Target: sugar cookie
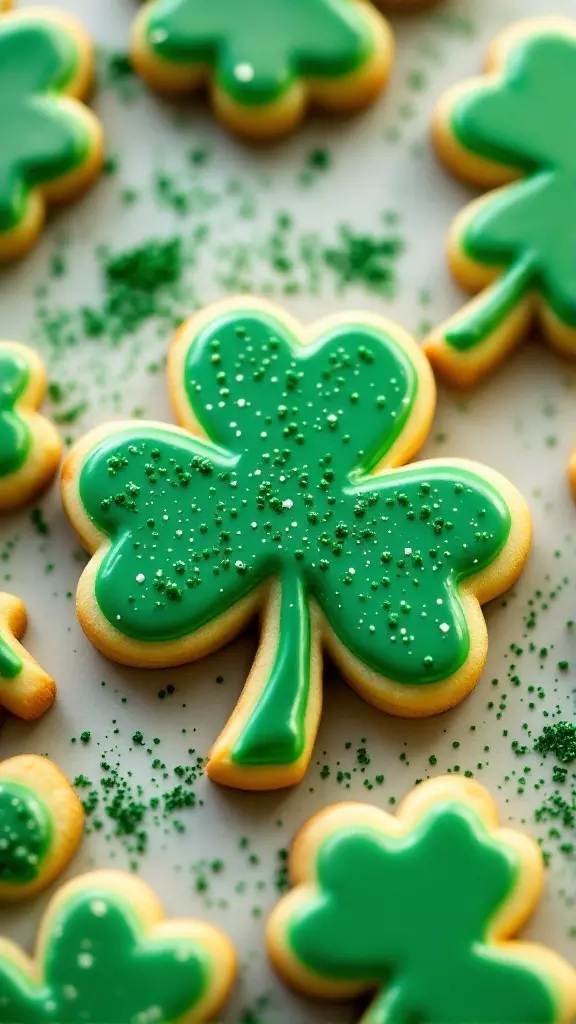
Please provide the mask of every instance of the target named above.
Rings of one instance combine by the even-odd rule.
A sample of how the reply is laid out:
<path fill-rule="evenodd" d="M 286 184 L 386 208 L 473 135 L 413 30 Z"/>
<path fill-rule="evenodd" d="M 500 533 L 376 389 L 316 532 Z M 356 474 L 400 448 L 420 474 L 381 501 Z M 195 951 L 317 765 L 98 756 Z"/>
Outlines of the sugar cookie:
<path fill-rule="evenodd" d="M 576 975 L 569 963 L 542 945 L 512 939 L 538 905 L 543 881 L 543 862 L 537 843 L 519 832 L 499 826 L 497 810 L 487 791 L 474 781 L 452 777 L 437 778 L 417 786 L 404 801 L 396 817 L 366 804 L 339 804 L 316 815 L 297 836 L 289 863 L 295 889 L 279 903 L 269 919 L 267 932 L 270 957 L 286 980 L 309 995 L 340 999 L 378 992 L 362 1021 L 367 1024 L 417 1020 L 423 1024 L 558 1024 L 572 1020 L 576 1011 Z"/>
<path fill-rule="evenodd" d="M 439 155 L 455 174 L 485 189 L 497 189 L 469 205 L 455 221 L 449 240 L 449 261 L 455 277 L 468 290 L 481 293 L 467 307 L 433 332 L 424 349 L 435 367 L 454 384 L 471 385 L 494 369 L 537 323 L 552 348 L 576 357 L 576 278 L 575 239 L 571 226 L 576 213 L 573 146 L 571 129 L 573 120 L 572 87 L 576 79 L 576 22 L 560 17 L 543 17 L 515 24 L 498 38 L 489 52 L 486 77 L 473 79 L 450 90 L 441 100 L 435 114 L 434 137 Z"/>
<path fill-rule="evenodd" d="M 0 900 L 17 900 L 29 897 L 44 889 L 65 869 L 76 850 L 82 835 L 84 819 L 81 803 L 66 778 L 57 766 L 46 758 L 35 755 L 22 755 L 0 762 Z M 0 979 L 0 1003 L 3 1007 L 2 1020 L 12 1020 L 5 1015 L 3 1002 L 4 990 Z"/>
<path fill-rule="evenodd" d="M 214 1018 L 228 996 L 236 971 L 234 950 L 225 935 L 209 924 L 185 919 L 165 920 L 163 910 L 153 891 L 142 880 L 123 872 L 99 871 L 79 877 L 63 887 L 50 902 L 41 925 L 35 958 L 32 962 L 19 948 L 6 939 L 0 939 L 0 986 L 3 1019 L 15 1024 L 51 1024 L 55 1021 L 113 1024 L 202 1024 Z"/>
<path fill-rule="evenodd" d="M 576 449 L 575 449 L 570 460 L 569 465 L 569 477 L 572 490 L 575 499 L 576 501 Z"/>
<path fill-rule="evenodd" d="M 330 111 L 352 111 L 370 104 L 384 88 L 394 60 L 394 41 L 387 21 L 367 0 L 210 0 L 150 0 L 137 17 L 133 31 L 132 57 L 135 67 L 152 88 L 167 94 L 190 94 L 208 83 L 213 107 L 221 121 L 238 134 L 257 139 L 270 139 L 286 134 L 301 121 L 309 104 Z"/>
<path fill-rule="evenodd" d="M 19 598 L 4 592 L 0 592 L 0 708 L 5 708 L 11 713 L 25 720 L 34 720 L 43 715 L 52 705 L 56 694 L 56 683 L 29 654 L 19 641 L 25 633 L 27 625 L 27 616 L 25 608 Z"/>
<path fill-rule="evenodd" d="M 34 498 L 50 483 L 59 465 L 62 447 L 60 438 L 52 423 L 37 412 L 43 400 L 46 388 L 46 373 L 40 357 L 30 348 L 14 342 L 0 342 L 0 512 L 16 509 Z"/>
<path fill-rule="evenodd" d="M 0 93 L 3 98 L 0 110 L 0 133 L 4 141 L 0 153 L 0 260 L 11 260 L 22 256 L 32 248 L 42 229 L 47 203 L 61 203 L 71 201 L 87 189 L 98 175 L 103 161 L 103 138 L 101 124 L 82 102 L 90 88 L 93 70 L 93 53 L 91 41 L 80 24 L 66 12 L 48 8 L 32 7 L 8 13 L 0 19 Z"/>
<path fill-rule="evenodd" d="M 493 471 L 464 460 L 435 460 L 400 469 L 426 438 L 434 411 L 435 385 L 429 366 L 411 337 L 387 321 L 364 313 L 328 318 L 307 329 L 275 306 L 242 296 L 207 308 L 185 323 L 175 338 L 169 360 L 168 381 L 181 429 L 158 423 L 112 423 L 94 430 L 72 450 L 63 468 L 63 498 L 69 517 L 92 558 L 79 583 L 77 606 L 82 628 L 101 651 L 119 663 L 154 668 L 183 664 L 214 651 L 235 637 L 259 611 L 262 617 L 262 642 L 242 698 L 212 752 L 208 770 L 213 779 L 242 788 L 265 789 L 294 784 L 306 772 L 321 715 L 322 648 L 327 649 L 350 684 L 370 703 L 393 714 L 422 717 L 453 707 L 474 688 L 486 660 L 487 632 L 480 605 L 502 593 L 519 576 L 530 545 L 532 520 L 523 499 L 509 482 Z"/>

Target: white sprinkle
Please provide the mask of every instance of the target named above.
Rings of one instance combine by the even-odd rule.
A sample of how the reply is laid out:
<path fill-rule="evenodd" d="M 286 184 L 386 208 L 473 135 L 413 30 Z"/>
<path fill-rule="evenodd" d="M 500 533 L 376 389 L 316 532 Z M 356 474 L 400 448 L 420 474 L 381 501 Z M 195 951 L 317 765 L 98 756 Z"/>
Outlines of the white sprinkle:
<path fill-rule="evenodd" d="M 93 914 L 98 917 L 102 917 L 106 915 L 107 911 L 107 906 L 105 901 L 100 899 L 92 901 L 90 905 L 90 909 Z"/>
<path fill-rule="evenodd" d="M 234 69 L 234 74 L 238 81 L 245 82 L 249 82 L 253 80 L 255 72 L 253 67 L 249 63 L 243 62 L 236 65 Z"/>
<path fill-rule="evenodd" d="M 94 956 L 90 953 L 81 953 L 77 958 L 77 962 L 79 967 L 86 969 L 92 968 L 94 961 Z"/>
<path fill-rule="evenodd" d="M 282 507 L 288 509 L 292 508 L 294 503 L 293 503 L 292 499 L 285 499 L 282 503 Z"/>
<path fill-rule="evenodd" d="M 450 628 L 449 624 L 445 623 L 440 623 L 439 628 L 442 633 L 446 633 L 449 632 Z"/>

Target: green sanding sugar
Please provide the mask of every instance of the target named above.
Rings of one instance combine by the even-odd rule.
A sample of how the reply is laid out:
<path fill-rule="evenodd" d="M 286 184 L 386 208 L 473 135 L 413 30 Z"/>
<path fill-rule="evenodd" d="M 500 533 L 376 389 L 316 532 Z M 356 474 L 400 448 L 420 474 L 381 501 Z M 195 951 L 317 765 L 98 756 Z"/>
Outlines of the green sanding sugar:
<path fill-rule="evenodd" d="M 542 733 L 534 743 L 534 751 L 546 755 L 551 752 L 561 764 L 570 763 L 576 759 L 576 726 L 564 721 L 545 726 Z"/>
<path fill-rule="evenodd" d="M 88 337 L 101 337 L 104 333 L 117 340 L 135 331 L 150 318 L 158 316 L 170 318 L 172 314 L 171 289 L 181 278 L 184 264 L 183 243 L 179 236 L 174 236 L 164 241 L 151 240 L 135 248 L 115 254 L 102 250 L 101 257 L 105 286 L 105 301 L 100 308 L 84 307 L 82 311 L 84 331 Z"/>

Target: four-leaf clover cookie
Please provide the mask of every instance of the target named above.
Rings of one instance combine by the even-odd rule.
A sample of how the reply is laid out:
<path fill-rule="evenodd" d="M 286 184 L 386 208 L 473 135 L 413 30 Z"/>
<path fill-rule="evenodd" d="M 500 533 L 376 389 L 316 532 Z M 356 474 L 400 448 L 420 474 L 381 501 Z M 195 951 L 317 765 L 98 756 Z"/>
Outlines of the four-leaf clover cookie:
<path fill-rule="evenodd" d="M 496 472 L 463 460 L 436 460 L 403 467 L 426 437 L 435 407 L 434 382 L 430 367 L 411 338 L 387 321 L 364 314 L 328 318 L 308 329 L 267 303 L 242 297 L 206 308 L 183 325 L 173 342 L 167 375 L 181 429 L 158 423 L 110 423 L 89 434 L 72 451 L 63 468 L 63 502 L 84 546 L 94 555 L 79 583 L 77 605 L 81 625 L 96 646 L 114 660 L 134 666 L 165 667 L 186 663 L 226 644 L 259 612 L 262 620 L 261 644 L 242 698 L 211 754 L 208 770 L 214 780 L 244 788 L 274 788 L 299 782 L 308 765 L 319 722 L 322 699 L 322 652 L 328 651 L 350 684 L 372 705 L 400 716 L 427 716 L 453 707 L 476 686 L 487 654 L 487 631 L 480 605 L 503 592 L 519 576 L 531 542 L 530 514 L 517 490 Z"/>
<path fill-rule="evenodd" d="M 191 93 L 208 83 L 212 104 L 220 120 L 241 135 L 262 139 L 280 136 L 290 131 L 302 119 L 309 103 L 330 111 L 353 111 L 373 101 L 385 86 L 393 62 L 394 42 L 388 23 L 366 0 L 209 0 L 151 0 L 138 15 L 133 31 L 132 56 L 136 68 L 152 88 L 164 93 Z"/>
<path fill-rule="evenodd" d="M 0 762 L 0 900 L 20 900 L 36 894 L 45 888 L 65 869 L 76 850 L 83 832 L 84 816 L 82 806 L 70 784 L 59 768 L 46 758 L 35 755 L 22 755 Z M 4 990 L 0 981 L 0 1018 L 5 1021 L 12 1020 L 3 1002 Z"/>
<path fill-rule="evenodd" d="M 0 342 L 0 512 L 16 509 L 35 497 L 49 484 L 59 465 L 62 446 L 60 438 L 52 423 L 37 412 L 46 391 L 46 373 L 41 359 L 32 349 L 14 342 Z"/>
<path fill-rule="evenodd" d="M 471 183 L 494 191 L 470 204 L 454 222 L 449 244 L 449 259 L 454 274 L 463 287 L 480 294 L 463 310 L 432 333 L 425 349 L 434 366 L 455 384 L 472 384 L 496 367 L 533 327 L 537 327 L 552 347 L 562 353 L 576 357 L 576 151 L 572 132 L 576 110 L 576 21 L 547 17 L 519 23 L 505 31 L 490 49 L 486 78 L 473 79 L 449 91 L 441 100 L 435 118 L 435 138 L 439 154 L 451 170 Z"/>
<path fill-rule="evenodd" d="M 0 939 L 0 1010 L 2 1019 L 15 1024 L 175 1024 L 201 1024 L 213 1020 L 226 999 L 235 975 L 235 954 L 226 936 L 206 923 L 182 919 L 166 921 L 160 903 L 150 888 L 142 881 L 122 872 L 101 871 L 82 876 L 64 886 L 49 904 L 41 926 L 35 958 L 30 961 L 21 950 L 6 939 Z"/>
<path fill-rule="evenodd" d="M 100 171 L 103 155 L 102 129 L 98 120 L 82 102 L 91 85 L 93 62 L 92 43 L 82 27 L 68 13 L 48 8 L 29 8 L 0 16 L 0 133 L 2 140 L 0 151 L 0 260 L 10 260 L 24 255 L 34 244 L 42 229 L 47 203 L 62 203 L 76 198 L 91 184 Z"/>
<path fill-rule="evenodd" d="M 0 592 L 0 707 L 25 720 L 33 720 L 42 716 L 53 704 L 56 693 L 56 683 L 32 657 L 20 642 L 27 628 L 27 616 L 25 606 L 19 598 L 4 592 Z"/>
<path fill-rule="evenodd" d="M 285 979 L 307 994 L 336 999 L 378 993 L 362 1019 L 363 1024 L 439 1024 L 557 1024 L 573 1020 L 576 1009 L 576 974 L 570 964 L 542 945 L 511 939 L 536 908 L 542 888 L 543 862 L 538 846 L 525 835 L 499 826 L 497 810 L 487 792 L 475 781 L 445 777 L 419 784 L 404 801 L 396 818 L 364 804 L 339 804 L 319 814 L 306 825 L 295 841 L 290 862 L 294 890 L 278 904 L 268 923 L 268 946 L 273 961 Z"/>

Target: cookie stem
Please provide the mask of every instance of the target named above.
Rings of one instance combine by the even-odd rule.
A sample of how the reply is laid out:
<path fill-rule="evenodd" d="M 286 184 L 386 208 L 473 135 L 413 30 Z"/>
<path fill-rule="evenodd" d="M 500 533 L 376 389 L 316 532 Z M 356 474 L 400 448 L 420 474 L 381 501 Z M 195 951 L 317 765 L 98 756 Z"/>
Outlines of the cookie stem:
<path fill-rule="evenodd" d="M 533 254 L 529 254 L 518 261 L 477 299 L 465 307 L 462 314 L 455 317 L 445 335 L 446 343 L 459 351 L 465 352 L 486 343 L 503 324 L 526 295 L 533 281 L 537 267 Z"/>
<path fill-rule="evenodd" d="M 310 688 L 311 622 L 305 583 L 297 570 L 288 569 L 281 575 L 277 588 L 279 595 L 272 598 L 272 607 L 265 626 L 274 636 L 275 647 L 273 660 L 266 675 L 261 696 L 233 749 L 232 758 L 237 764 L 257 766 L 291 764 L 302 755 L 305 744 L 305 724 Z"/>

